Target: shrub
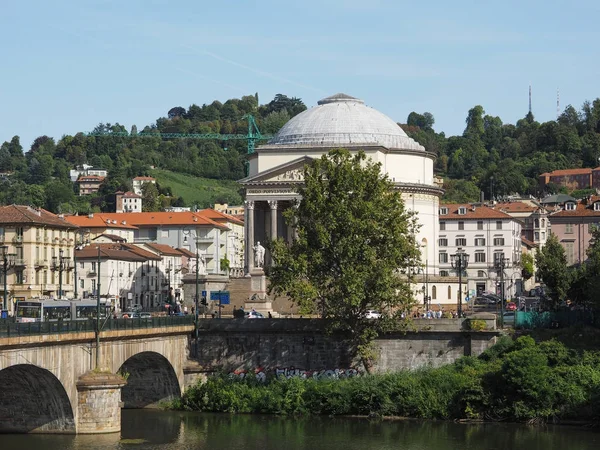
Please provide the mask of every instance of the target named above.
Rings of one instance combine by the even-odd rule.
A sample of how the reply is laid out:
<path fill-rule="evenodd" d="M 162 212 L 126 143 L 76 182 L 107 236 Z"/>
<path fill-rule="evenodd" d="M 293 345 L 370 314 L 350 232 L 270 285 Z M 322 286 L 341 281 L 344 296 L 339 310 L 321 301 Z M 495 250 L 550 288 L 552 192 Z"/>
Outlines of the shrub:
<path fill-rule="evenodd" d="M 468 319 L 468 327 L 470 330 L 477 331 L 482 331 L 486 329 L 487 328 L 487 324 L 485 320 L 472 319 Z"/>

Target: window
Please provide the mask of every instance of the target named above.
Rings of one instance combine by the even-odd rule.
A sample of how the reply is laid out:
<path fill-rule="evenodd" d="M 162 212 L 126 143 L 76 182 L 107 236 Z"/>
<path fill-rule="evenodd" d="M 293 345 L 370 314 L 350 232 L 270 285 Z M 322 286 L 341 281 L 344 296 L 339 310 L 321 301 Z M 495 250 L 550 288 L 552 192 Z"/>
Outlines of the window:
<path fill-rule="evenodd" d="M 475 246 L 485 246 L 485 238 L 475 238 Z"/>
<path fill-rule="evenodd" d="M 539 219 L 536 218 L 534 222 L 534 228 L 539 228 L 539 224 L 540 225 Z"/>
<path fill-rule="evenodd" d="M 96 292 L 96 280 L 94 279 L 90 280 L 92 281 L 92 292 L 95 296 Z"/>
<path fill-rule="evenodd" d="M 439 272 L 441 277 L 447 277 L 449 276 L 449 272 L 446 270 L 440 270 L 440 272 Z"/>
<path fill-rule="evenodd" d="M 565 245 L 565 250 L 567 262 L 568 265 L 572 265 L 575 263 L 574 242 L 566 242 Z"/>
<path fill-rule="evenodd" d="M 542 228 L 545 228 L 546 227 L 545 220 L 546 219 L 541 219 L 541 224 Z"/>
<path fill-rule="evenodd" d="M 442 215 L 447 215 L 448 213 L 448 208 L 446 207 L 442 207 L 441 209 L 440 207 L 439 214 Z"/>
<path fill-rule="evenodd" d="M 504 246 L 505 244 L 504 238 L 494 238 L 494 246 Z"/>
<path fill-rule="evenodd" d="M 534 234 L 534 240 L 538 241 L 540 237 L 540 233 L 536 231 Z"/>
<path fill-rule="evenodd" d="M 23 235 L 23 229 L 22 227 L 18 227 L 17 229 L 16 227 L 16 233 L 17 237 L 21 239 L 22 241 Z"/>
<path fill-rule="evenodd" d="M 91 269 L 90 271 L 95 273 L 96 271 L 96 262 L 91 262 Z"/>
<path fill-rule="evenodd" d="M 464 222 L 460 221 L 458 223 L 458 230 L 464 230 Z"/>
<path fill-rule="evenodd" d="M 440 238 L 439 241 L 439 246 L 442 247 L 447 247 L 448 245 L 448 239 L 446 238 Z"/>
<path fill-rule="evenodd" d="M 466 242 L 466 238 L 456 238 L 455 243 L 456 246 L 459 247 L 464 247 L 467 245 Z"/>
<path fill-rule="evenodd" d="M 574 233 L 573 232 L 573 224 L 566 224 L 565 227 L 565 233 L 570 234 Z"/>
<path fill-rule="evenodd" d="M 448 254 L 446 253 L 439 253 L 439 262 L 442 263 L 447 263 L 448 261 Z"/>
<path fill-rule="evenodd" d="M 478 230 L 482 230 L 484 229 L 483 222 L 484 221 L 478 221 L 477 224 L 477 228 Z"/>
<path fill-rule="evenodd" d="M 459 207 L 458 210 L 458 214 L 461 215 L 465 215 L 466 213 L 466 208 L 464 207 Z"/>
<path fill-rule="evenodd" d="M 432 288 L 432 300 L 436 300 L 437 298 L 437 289 L 435 285 Z"/>
<path fill-rule="evenodd" d="M 15 272 L 16 278 L 16 284 L 23 284 L 24 280 L 24 274 L 23 270 L 18 270 Z"/>
<path fill-rule="evenodd" d="M 502 228 L 502 221 L 496 221 L 496 228 L 497 230 L 501 230 Z"/>
<path fill-rule="evenodd" d="M 452 287 L 450 286 L 448 286 L 447 292 L 448 296 L 448 300 L 451 300 L 452 298 Z"/>
<path fill-rule="evenodd" d="M 486 254 L 483 252 L 476 252 L 475 255 L 475 262 L 478 263 L 482 263 L 486 261 Z"/>
<path fill-rule="evenodd" d="M 38 285 L 40 284 L 40 271 L 36 271 L 35 274 L 35 284 Z"/>
<path fill-rule="evenodd" d="M 83 289 L 84 289 L 84 279 L 80 279 L 79 284 L 80 282 L 80 288 Z"/>
<path fill-rule="evenodd" d="M 574 211 L 576 208 L 576 206 L 574 202 L 569 202 L 565 204 L 565 210 L 570 211 Z"/>
<path fill-rule="evenodd" d="M 547 239 L 546 238 L 546 233 L 542 231 L 541 234 L 542 241 L 543 240 Z"/>
<path fill-rule="evenodd" d="M 45 284 L 49 283 L 48 282 L 48 272 L 46 271 L 44 271 L 43 282 Z"/>
<path fill-rule="evenodd" d="M 440 231 L 445 231 L 446 229 L 446 223 L 444 222 L 440 222 L 439 225 L 440 227 Z"/>
<path fill-rule="evenodd" d="M 485 271 L 481 270 L 480 269 L 477 273 L 477 277 L 480 278 L 485 278 L 486 276 Z"/>
<path fill-rule="evenodd" d="M 85 265 L 84 266 L 84 262 L 80 262 L 80 268 L 83 269 L 84 269 Z"/>

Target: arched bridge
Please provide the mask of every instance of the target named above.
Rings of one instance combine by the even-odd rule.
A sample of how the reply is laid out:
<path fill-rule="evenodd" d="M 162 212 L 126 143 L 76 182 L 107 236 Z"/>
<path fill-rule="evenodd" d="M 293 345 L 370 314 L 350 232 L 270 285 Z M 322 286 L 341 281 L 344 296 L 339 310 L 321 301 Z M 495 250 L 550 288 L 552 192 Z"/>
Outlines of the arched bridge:
<path fill-rule="evenodd" d="M 12 324 L 14 328 L 0 328 L 0 433 L 99 433 L 120 430 L 120 406 L 127 408 L 151 407 L 180 396 L 184 389 L 184 366 L 188 358 L 190 337 L 194 329 L 191 317 L 177 318 L 159 318 L 142 323 L 126 319 L 111 322 L 111 329 L 101 331 L 99 368 L 95 367 L 96 352 L 94 327 L 79 326 L 80 329 L 47 329 L 29 330 L 21 324 Z M 48 324 L 38 324 L 31 326 L 41 327 Z M 61 323 L 53 327 L 64 327 Z"/>

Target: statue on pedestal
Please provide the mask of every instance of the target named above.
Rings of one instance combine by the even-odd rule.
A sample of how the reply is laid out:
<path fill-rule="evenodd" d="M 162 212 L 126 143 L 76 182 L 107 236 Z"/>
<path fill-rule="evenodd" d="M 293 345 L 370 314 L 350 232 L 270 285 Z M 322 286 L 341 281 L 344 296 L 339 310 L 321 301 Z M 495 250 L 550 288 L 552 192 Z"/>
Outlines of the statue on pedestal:
<path fill-rule="evenodd" d="M 260 268 L 264 267 L 264 263 L 265 249 L 260 243 L 260 241 L 258 241 L 256 245 L 253 247 L 254 253 L 254 255 L 255 267 Z"/>

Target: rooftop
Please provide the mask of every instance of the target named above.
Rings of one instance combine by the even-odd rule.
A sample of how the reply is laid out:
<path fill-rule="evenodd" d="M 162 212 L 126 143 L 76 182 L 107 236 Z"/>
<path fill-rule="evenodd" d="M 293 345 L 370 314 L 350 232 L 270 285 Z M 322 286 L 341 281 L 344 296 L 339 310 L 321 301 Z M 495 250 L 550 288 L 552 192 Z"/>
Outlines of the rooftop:
<path fill-rule="evenodd" d="M 447 214 L 439 214 L 439 220 L 465 220 L 488 219 L 513 219 L 510 215 L 487 206 L 479 206 L 468 204 L 460 204 L 446 203 L 440 205 L 440 210 L 443 208 L 447 208 L 448 212 Z M 459 209 L 464 208 L 464 214 L 459 214 Z"/>
<path fill-rule="evenodd" d="M 207 226 L 223 229 L 229 229 L 224 225 L 220 224 L 213 220 L 203 216 L 198 213 L 188 212 L 140 212 L 138 213 L 96 213 L 92 215 L 94 217 L 84 216 L 70 216 L 66 219 L 82 227 L 96 228 L 100 227 L 127 228 L 136 229 L 143 226 L 184 225 Z"/>
<path fill-rule="evenodd" d="M 37 209 L 32 207 L 21 205 L 9 205 L 7 206 L 0 206 L 0 224 L 6 224 L 35 225 L 59 228 L 72 229 L 78 228 L 76 224 L 71 223 L 63 218 L 43 209 Z"/>
<path fill-rule="evenodd" d="M 149 243 L 145 243 L 146 246 L 162 255 L 173 256 L 181 256 L 181 252 L 174 248 L 168 245 L 163 244 Z"/>

